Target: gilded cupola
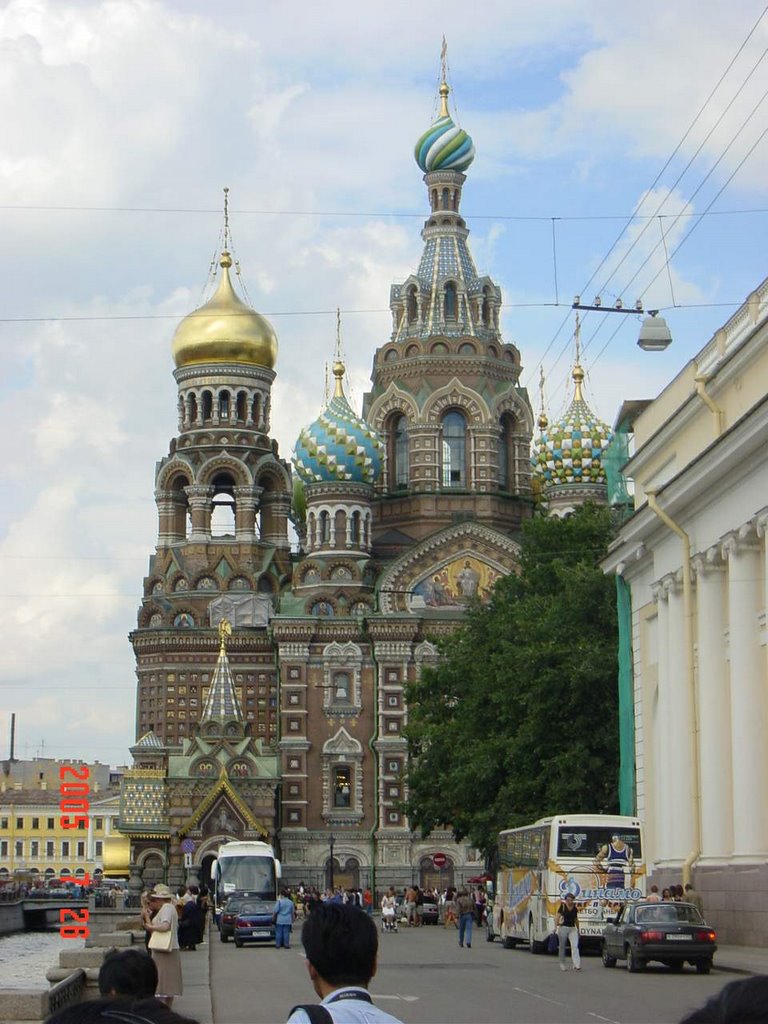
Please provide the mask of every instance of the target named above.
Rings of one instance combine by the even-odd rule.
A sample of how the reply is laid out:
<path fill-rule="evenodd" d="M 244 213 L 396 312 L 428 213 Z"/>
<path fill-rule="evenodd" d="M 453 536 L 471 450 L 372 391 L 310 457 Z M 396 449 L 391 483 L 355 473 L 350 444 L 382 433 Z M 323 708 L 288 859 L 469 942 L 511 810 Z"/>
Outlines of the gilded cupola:
<path fill-rule="evenodd" d="M 205 363 L 234 363 L 262 366 L 273 369 L 276 363 L 278 347 L 276 335 L 270 323 L 238 297 L 229 278 L 232 259 L 228 250 L 224 249 L 219 260 L 220 278 L 218 286 L 211 299 L 181 321 L 173 337 L 172 352 L 176 367 Z"/>

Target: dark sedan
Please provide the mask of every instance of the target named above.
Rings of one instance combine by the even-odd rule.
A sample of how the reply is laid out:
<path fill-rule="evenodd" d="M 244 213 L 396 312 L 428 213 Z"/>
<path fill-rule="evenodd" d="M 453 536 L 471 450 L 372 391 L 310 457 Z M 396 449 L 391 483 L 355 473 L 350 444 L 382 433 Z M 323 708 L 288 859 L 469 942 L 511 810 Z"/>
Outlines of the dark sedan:
<path fill-rule="evenodd" d="M 249 897 L 242 895 L 233 895 L 227 901 L 222 910 L 219 922 L 220 940 L 226 943 L 235 933 L 235 923 L 241 909 L 244 904 L 250 904 L 254 902 L 254 896 Z"/>
<path fill-rule="evenodd" d="M 250 899 L 244 902 L 239 906 L 234 925 L 234 940 L 236 948 L 241 948 L 247 942 L 275 941 L 275 930 L 273 919 L 276 903 Z"/>
<path fill-rule="evenodd" d="M 604 928 L 602 948 L 602 959 L 605 967 L 614 968 L 618 959 L 625 959 L 628 971 L 635 972 L 642 970 L 649 960 L 658 961 L 674 969 L 681 969 L 686 962 L 695 966 L 698 973 L 707 974 L 711 971 L 716 945 L 716 932 L 706 924 L 697 907 L 691 904 L 670 902 L 644 902 L 636 904 L 624 904 L 616 918 L 609 918 Z"/>

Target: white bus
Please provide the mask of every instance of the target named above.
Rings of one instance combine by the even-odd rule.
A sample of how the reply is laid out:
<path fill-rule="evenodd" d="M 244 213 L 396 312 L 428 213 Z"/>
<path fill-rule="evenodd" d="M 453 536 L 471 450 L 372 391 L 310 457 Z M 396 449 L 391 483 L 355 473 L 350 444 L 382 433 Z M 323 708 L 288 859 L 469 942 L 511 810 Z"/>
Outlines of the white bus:
<path fill-rule="evenodd" d="M 501 831 L 498 842 L 499 867 L 495 887 L 493 913 L 487 917 L 487 937 L 490 942 L 498 935 L 507 949 L 526 941 L 533 953 L 544 952 L 549 934 L 553 931 L 555 914 L 566 893 L 573 892 L 579 913 L 580 933 L 585 944 L 599 944 L 607 916 L 614 916 L 624 902 L 644 899 L 646 874 L 642 823 L 634 817 L 573 814 L 543 818 L 529 826 Z"/>
<path fill-rule="evenodd" d="M 211 875 L 217 924 L 223 904 L 235 893 L 251 896 L 267 901 L 276 901 L 278 897 L 278 882 L 281 876 L 281 864 L 275 857 L 273 847 L 257 840 L 226 843 L 219 848 L 218 857 L 212 864 Z"/>

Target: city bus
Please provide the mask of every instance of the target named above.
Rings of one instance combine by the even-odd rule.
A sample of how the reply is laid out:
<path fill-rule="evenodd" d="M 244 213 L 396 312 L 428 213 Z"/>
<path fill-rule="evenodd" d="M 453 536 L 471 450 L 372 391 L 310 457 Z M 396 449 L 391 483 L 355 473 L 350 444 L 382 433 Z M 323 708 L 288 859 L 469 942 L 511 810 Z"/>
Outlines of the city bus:
<path fill-rule="evenodd" d="M 278 897 L 278 882 L 281 876 L 281 864 L 275 857 L 273 848 L 264 842 L 256 841 L 234 841 L 219 847 L 217 859 L 212 862 L 211 879 L 214 901 L 214 911 L 217 925 L 223 904 L 234 894 L 251 896 L 265 901 L 274 902 Z"/>
<path fill-rule="evenodd" d="M 573 893 L 579 913 L 579 924 L 583 945 L 599 944 L 607 917 L 615 915 L 624 902 L 644 899 L 646 874 L 642 823 L 634 817 L 574 814 L 543 818 L 530 825 L 500 832 L 498 842 L 498 873 L 495 886 L 493 911 L 487 918 L 487 937 L 490 942 L 498 935 L 507 949 L 525 941 L 533 953 L 545 952 L 548 937 L 553 931 L 556 912 L 566 893 Z"/>

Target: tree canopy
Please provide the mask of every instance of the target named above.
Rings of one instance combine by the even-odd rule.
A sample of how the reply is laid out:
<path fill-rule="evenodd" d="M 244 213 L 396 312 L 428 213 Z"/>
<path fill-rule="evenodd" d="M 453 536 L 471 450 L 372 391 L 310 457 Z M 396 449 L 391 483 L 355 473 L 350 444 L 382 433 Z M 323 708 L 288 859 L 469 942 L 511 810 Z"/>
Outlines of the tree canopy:
<path fill-rule="evenodd" d="M 598 567 L 612 534 L 609 510 L 587 505 L 565 520 L 537 518 L 524 525 L 521 541 L 520 572 L 499 580 L 490 603 L 471 607 L 465 624 L 441 644 L 443 660 L 408 688 L 409 721 L 406 732 L 410 750 L 407 810 L 412 823 L 426 833 L 438 825 L 451 826 L 457 839 L 467 838 L 485 853 L 493 848 L 500 829 L 521 825 L 553 813 L 616 813 L 618 805 L 617 781 L 619 760 L 615 586 Z"/>

